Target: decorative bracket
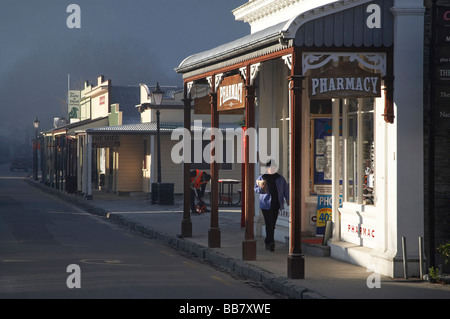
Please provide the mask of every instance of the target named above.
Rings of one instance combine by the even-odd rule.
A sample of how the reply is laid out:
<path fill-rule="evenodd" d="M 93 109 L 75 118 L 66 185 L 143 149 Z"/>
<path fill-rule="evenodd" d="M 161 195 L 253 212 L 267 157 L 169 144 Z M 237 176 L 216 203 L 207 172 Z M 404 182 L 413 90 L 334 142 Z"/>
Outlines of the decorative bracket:
<path fill-rule="evenodd" d="M 207 78 L 206 76 L 206 79 L 211 89 L 212 85 L 212 76 L 208 76 Z"/>
<path fill-rule="evenodd" d="M 220 73 L 220 74 L 215 75 L 215 85 L 214 90 L 216 93 L 219 86 L 223 79 L 224 75 L 224 73 Z"/>
<path fill-rule="evenodd" d="M 187 95 L 189 96 L 191 92 L 192 86 L 193 88 L 193 84 L 194 82 L 192 81 L 190 82 L 189 82 L 185 85 L 187 85 Z"/>
<path fill-rule="evenodd" d="M 356 61 L 362 64 L 366 68 L 374 70 L 378 70 L 381 74 L 381 76 L 386 76 L 386 54 L 382 52 L 380 53 L 354 52 L 339 52 L 335 53 L 327 52 L 312 52 L 310 53 L 303 53 L 302 62 L 303 75 L 305 75 L 308 70 L 312 69 L 316 69 L 324 66 L 331 61 L 338 62 L 341 57 L 348 57 L 350 62 Z"/>
<path fill-rule="evenodd" d="M 219 86 L 223 79 L 224 75 L 224 73 L 219 73 L 221 74 L 216 74 L 214 80 L 214 87 L 213 85 L 212 76 L 210 76 L 206 77 L 206 81 L 207 80 L 210 87 L 211 88 L 213 88 L 214 92 L 217 92 L 217 90 Z"/>
<path fill-rule="evenodd" d="M 288 66 L 289 70 L 292 70 L 292 54 L 290 54 L 282 56 L 282 58 L 286 65 Z"/>
<path fill-rule="evenodd" d="M 250 85 L 253 85 L 255 79 L 258 74 L 261 64 L 262 63 L 258 63 L 250 65 Z M 244 79 L 245 82 L 247 78 L 247 67 L 243 67 L 239 69 L 239 70 L 241 74 Z"/>
<path fill-rule="evenodd" d="M 246 72 L 247 74 L 246 70 L 247 72 L 247 67 L 243 67 L 239 68 L 240 73 L 244 80 L 245 83 L 247 75 Z"/>
<path fill-rule="evenodd" d="M 254 83 L 254 81 L 259 71 L 261 63 L 255 63 L 257 64 L 252 64 L 250 67 L 250 85 L 253 85 Z"/>

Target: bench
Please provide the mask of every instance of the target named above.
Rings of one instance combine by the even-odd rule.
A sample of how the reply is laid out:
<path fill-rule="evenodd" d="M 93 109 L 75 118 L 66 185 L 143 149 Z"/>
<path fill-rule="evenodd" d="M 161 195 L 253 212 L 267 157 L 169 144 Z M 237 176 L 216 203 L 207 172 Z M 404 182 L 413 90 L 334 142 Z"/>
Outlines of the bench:
<path fill-rule="evenodd" d="M 220 202 L 224 203 L 225 202 L 229 204 L 235 205 L 239 205 L 241 203 L 242 193 L 241 189 L 239 189 L 237 190 L 238 196 L 238 200 L 236 203 L 232 203 L 232 197 L 226 196 L 228 195 L 221 195 L 220 199 L 219 197 Z M 212 200 L 211 195 L 211 190 L 205 190 L 205 198 L 208 194 L 209 200 L 210 205 Z"/>

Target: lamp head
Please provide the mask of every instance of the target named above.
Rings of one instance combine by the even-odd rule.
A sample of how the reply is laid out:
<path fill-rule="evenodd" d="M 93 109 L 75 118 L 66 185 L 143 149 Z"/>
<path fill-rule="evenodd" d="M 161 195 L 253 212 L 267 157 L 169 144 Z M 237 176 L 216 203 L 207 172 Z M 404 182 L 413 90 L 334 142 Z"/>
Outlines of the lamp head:
<path fill-rule="evenodd" d="M 36 117 L 34 121 L 33 122 L 34 128 L 37 129 L 38 129 L 40 122 L 37 117 Z"/>
<path fill-rule="evenodd" d="M 165 92 L 161 90 L 159 86 L 159 85 L 158 81 L 156 87 L 152 92 L 153 99 L 153 103 L 157 106 L 161 105 L 163 99 L 164 93 Z"/>

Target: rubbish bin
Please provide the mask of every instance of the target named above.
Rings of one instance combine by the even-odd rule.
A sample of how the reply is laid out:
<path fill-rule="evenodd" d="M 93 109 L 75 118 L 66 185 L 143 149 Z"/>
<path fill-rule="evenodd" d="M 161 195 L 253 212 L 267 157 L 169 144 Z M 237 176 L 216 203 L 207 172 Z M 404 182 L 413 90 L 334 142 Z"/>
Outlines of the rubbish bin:
<path fill-rule="evenodd" d="M 157 204 L 158 202 L 158 183 L 152 183 L 151 188 L 151 201 L 152 205 Z"/>
<path fill-rule="evenodd" d="M 174 183 L 152 183 L 152 204 L 167 205 L 173 205 L 174 203 Z"/>

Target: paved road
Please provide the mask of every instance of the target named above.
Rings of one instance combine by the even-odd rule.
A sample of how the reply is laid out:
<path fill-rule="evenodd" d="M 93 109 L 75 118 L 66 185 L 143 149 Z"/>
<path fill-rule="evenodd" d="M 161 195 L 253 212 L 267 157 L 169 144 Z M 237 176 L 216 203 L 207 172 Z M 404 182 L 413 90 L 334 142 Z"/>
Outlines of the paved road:
<path fill-rule="evenodd" d="M 0 298 L 156 298 L 205 299 L 228 298 L 237 299 L 246 298 L 268 299 L 276 297 L 249 283 L 233 278 L 228 274 L 189 258 L 161 243 L 130 232 L 99 217 L 86 213 L 51 196 L 46 194 L 24 182 L 21 178 L 27 176 L 27 173 L 5 171 L 5 165 L 0 165 Z M 68 288 L 67 281 L 72 285 L 80 284 L 81 288 Z M 70 265 L 77 265 L 80 270 L 74 269 L 66 269 Z"/>

